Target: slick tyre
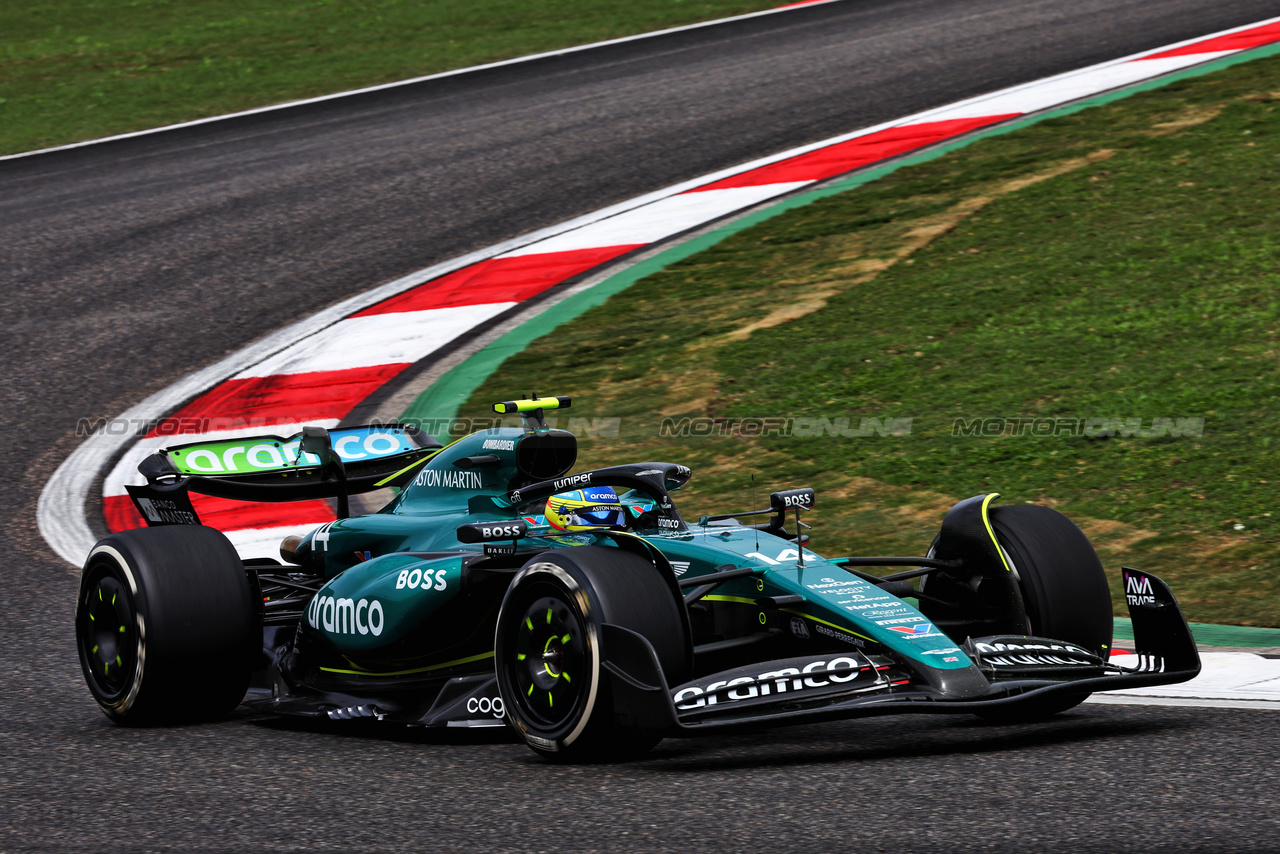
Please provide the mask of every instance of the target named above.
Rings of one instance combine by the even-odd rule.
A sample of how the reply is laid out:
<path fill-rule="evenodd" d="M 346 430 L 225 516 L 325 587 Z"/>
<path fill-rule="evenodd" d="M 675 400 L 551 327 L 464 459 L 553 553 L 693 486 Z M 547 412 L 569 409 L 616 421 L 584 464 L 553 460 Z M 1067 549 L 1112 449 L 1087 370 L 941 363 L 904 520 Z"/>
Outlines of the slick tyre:
<path fill-rule="evenodd" d="M 80 664 L 90 691 L 108 717 L 123 725 L 162 725 L 220 718 L 231 712 L 245 696 L 261 634 L 254 597 L 239 557 L 225 536 L 212 528 L 182 525 L 130 530 L 110 535 L 96 544 L 83 567 L 76 612 L 76 636 Z"/>
<path fill-rule="evenodd" d="M 687 638 L 679 609 L 683 606 L 654 565 L 639 555 L 613 547 L 584 546 L 538 554 L 517 574 L 504 597 L 498 617 L 495 642 L 496 674 L 508 721 L 536 753 L 559 762 L 595 762 L 637 757 L 657 744 L 661 736 L 616 723 L 608 679 L 602 665 L 601 628 L 605 623 L 628 628 L 651 642 L 670 685 L 686 680 L 689 654 Z"/>
<path fill-rule="evenodd" d="M 1105 658 L 1109 655 L 1113 629 L 1111 597 L 1102 564 L 1084 533 L 1069 518 L 1049 508 L 1036 505 L 1018 505 L 993 508 L 990 518 L 995 535 L 1017 577 L 1029 625 L 1030 635 L 1073 642 Z M 1004 721 L 1043 718 L 1077 706 L 1089 696 L 1089 692 L 1074 692 L 1031 701 L 983 716 Z"/>

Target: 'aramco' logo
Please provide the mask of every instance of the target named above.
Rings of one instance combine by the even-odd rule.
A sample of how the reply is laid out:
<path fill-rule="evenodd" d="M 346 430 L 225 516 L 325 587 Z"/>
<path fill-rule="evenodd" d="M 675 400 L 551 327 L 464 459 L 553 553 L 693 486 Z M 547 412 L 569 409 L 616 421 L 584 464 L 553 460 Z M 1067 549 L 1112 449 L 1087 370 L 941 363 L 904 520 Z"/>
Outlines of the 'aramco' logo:
<path fill-rule="evenodd" d="M 382 606 L 378 600 L 339 598 L 325 595 L 313 598 L 307 610 L 307 622 L 314 628 L 337 634 L 353 634 L 378 636 L 382 633 L 385 623 Z"/>

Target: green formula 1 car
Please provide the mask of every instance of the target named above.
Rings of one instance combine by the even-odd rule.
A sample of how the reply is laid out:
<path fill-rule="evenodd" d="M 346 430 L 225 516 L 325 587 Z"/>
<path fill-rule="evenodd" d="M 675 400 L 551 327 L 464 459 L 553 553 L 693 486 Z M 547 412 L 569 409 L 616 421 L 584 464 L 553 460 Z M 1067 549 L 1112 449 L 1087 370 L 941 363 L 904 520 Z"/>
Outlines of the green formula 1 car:
<path fill-rule="evenodd" d="M 426 727 L 512 726 L 532 749 L 550 758 L 585 759 L 638 755 L 666 737 L 889 713 L 965 713 L 1025 721 L 1070 709 L 1095 691 L 1188 681 L 1200 671 L 1197 649 L 1171 591 L 1153 574 L 1122 570 L 1141 665 L 1125 669 L 1110 662 L 1111 603 L 1102 565 L 1083 533 L 1063 515 L 1039 505 L 992 506 L 993 494 L 963 500 L 947 513 L 926 557 L 823 557 L 809 550 L 801 517 L 816 504 L 811 488 L 774 492 L 767 508 L 694 519 L 678 512 L 671 495 L 691 478 L 688 467 L 666 462 L 632 463 L 570 474 L 577 456 L 575 436 L 546 426 L 543 410 L 568 406 L 567 397 L 498 403 L 498 412 L 521 413 L 523 426 L 480 431 L 445 446 L 404 426 L 352 428 L 239 441 L 236 448 L 257 466 L 214 472 L 229 451 L 216 442 L 168 448 L 140 465 L 148 484 L 129 489 L 151 527 L 112 534 L 95 545 L 84 566 L 76 619 L 79 656 L 89 687 L 103 710 L 121 724 L 159 723 L 224 715 L 242 703 L 281 715 L 363 718 Z M 281 544 L 283 562 L 241 560 L 224 535 L 199 523 L 189 492 L 246 500 L 337 499 L 340 519 Z M 376 514 L 349 516 L 347 495 L 397 485 L 396 498 Z M 882 578 L 862 568 L 899 568 Z"/>

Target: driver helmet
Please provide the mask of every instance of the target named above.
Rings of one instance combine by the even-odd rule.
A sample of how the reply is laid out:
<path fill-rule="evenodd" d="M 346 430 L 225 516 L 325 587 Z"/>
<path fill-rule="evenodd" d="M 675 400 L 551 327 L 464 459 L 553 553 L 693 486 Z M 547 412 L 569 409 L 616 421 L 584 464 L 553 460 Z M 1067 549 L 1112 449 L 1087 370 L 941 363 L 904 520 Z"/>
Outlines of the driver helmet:
<path fill-rule="evenodd" d="M 565 531 L 583 531 L 601 528 L 618 527 L 625 525 L 625 512 L 615 491 L 610 486 L 587 488 L 555 495 L 548 499 L 545 510 L 546 521 L 554 528 Z"/>

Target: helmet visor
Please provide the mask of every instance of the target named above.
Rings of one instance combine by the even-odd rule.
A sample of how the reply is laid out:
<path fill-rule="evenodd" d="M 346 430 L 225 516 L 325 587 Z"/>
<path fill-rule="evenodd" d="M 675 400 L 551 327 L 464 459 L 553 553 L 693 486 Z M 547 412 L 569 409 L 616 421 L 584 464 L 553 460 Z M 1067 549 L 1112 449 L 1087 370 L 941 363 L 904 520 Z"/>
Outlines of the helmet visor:
<path fill-rule="evenodd" d="M 616 527 L 625 525 L 625 515 L 623 509 L 617 505 L 600 505 L 579 510 L 576 515 L 587 525 L 606 527 Z"/>

